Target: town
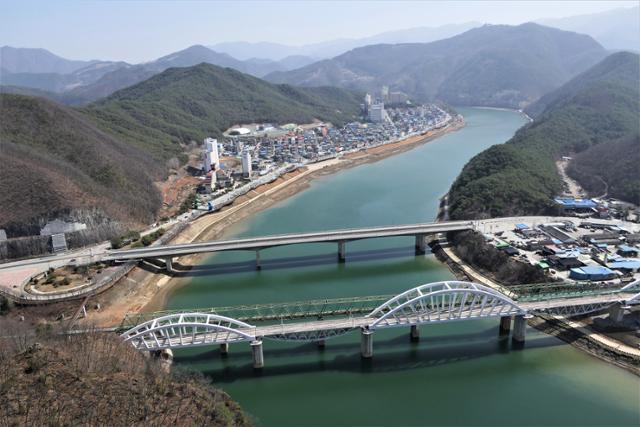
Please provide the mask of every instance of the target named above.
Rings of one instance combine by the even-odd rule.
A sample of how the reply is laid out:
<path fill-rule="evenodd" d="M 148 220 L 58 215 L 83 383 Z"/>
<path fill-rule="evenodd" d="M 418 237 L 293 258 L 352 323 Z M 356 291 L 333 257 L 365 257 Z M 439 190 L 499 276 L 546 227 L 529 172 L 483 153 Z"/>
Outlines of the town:
<path fill-rule="evenodd" d="M 227 130 L 222 141 L 209 137 L 204 140 L 202 156 L 202 183 L 198 188 L 199 197 L 197 206 L 206 210 L 216 210 L 258 185 L 269 183 L 283 174 L 305 165 L 338 158 L 345 154 L 400 141 L 445 127 L 453 120 L 452 115 L 435 104 L 412 106 L 401 93 L 390 92 L 384 86 L 381 97 L 373 101 L 371 95 L 367 94 L 361 107 L 363 120 L 359 122 L 351 122 L 340 128 L 333 127 L 330 123 L 316 123 L 299 125 L 292 123 L 277 126 L 270 124 L 259 124 L 236 126 Z M 394 100 L 393 108 L 385 108 L 384 99 Z"/>

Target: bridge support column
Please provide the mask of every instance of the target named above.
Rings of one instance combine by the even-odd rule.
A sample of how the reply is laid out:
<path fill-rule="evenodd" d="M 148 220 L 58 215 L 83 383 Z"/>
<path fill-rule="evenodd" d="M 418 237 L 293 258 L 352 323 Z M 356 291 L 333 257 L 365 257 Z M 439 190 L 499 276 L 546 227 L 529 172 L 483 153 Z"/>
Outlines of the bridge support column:
<path fill-rule="evenodd" d="M 609 309 L 609 319 L 614 322 L 618 323 L 622 322 L 624 314 L 624 309 L 622 305 L 618 303 L 612 305 Z"/>
<path fill-rule="evenodd" d="M 256 340 L 251 342 L 253 366 L 256 369 L 260 369 L 264 367 L 264 362 L 262 342 L 261 340 Z"/>
<path fill-rule="evenodd" d="M 415 245 L 416 253 L 420 254 L 424 254 L 426 251 L 426 239 L 424 234 L 419 234 L 415 236 Z"/>
<path fill-rule="evenodd" d="M 260 251 L 258 250 L 256 250 L 256 269 L 260 270 L 261 268 Z"/>
<path fill-rule="evenodd" d="M 511 323 L 512 319 L 511 316 L 500 317 L 499 335 L 508 335 L 511 328 Z"/>
<path fill-rule="evenodd" d="M 361 357 L 365 359 L 372 358 L 373 352 L 373 341 L 372 339 L 373 331 L 367 329 L 361 328 Z"/>
<path fill-rule="evenodd" d="M 229 351 L 229 344 L 227 343 L 222 343 L 224 344 L 220 344 L 220 354 L 223 356 L 227 356 Z"/>
<path fill-rule="evenodd" d="M 517 342 L 524 342 L 525 340 L 526 324 L 526 320 L 524 315 L 516 315 L 514 322 L 514 328 L 513 332 L 512 339 Z"/>
<path fill-rule="evenodd" d="M 165 265 L 166 271 L 170 273 L 174 273 L 175 271 L 173 268 L 172 261 L 172 257 L 166 257 L 165 260 Z"/>
<path fill-rule="evenodd" d="M 318 348 L 323 349 L 325 348 L 326 344 L 325 340 L 323 339 L 319 340 L 318 339 L 317 344 Z"/>
<path fill-rule="evenodd" d="M 410 340 L 411 342 L 415 342 L 419 341 L 420 337 L 419 329 L 418 329 L 417 325 L 412 325 L 410 329 Z"/>
<path fill-rule="evenodd" d="M 345 262 L 346 258 L 346 242 L 344 241 L 339 241 L 338 244 L 338 258 L 340 262 Z"/>

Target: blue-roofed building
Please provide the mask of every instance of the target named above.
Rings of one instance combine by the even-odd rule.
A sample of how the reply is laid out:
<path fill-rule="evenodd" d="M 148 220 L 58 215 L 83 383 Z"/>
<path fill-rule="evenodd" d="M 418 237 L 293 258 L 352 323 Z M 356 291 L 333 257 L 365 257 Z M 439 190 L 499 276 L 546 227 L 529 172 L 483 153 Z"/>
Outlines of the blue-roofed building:
<path fill-rule="evenodd" d="M 558 197 L 560 198 L 555 198 L 555 202 L 561 206 L 565 210 L 587 210 L 594 209 L 599 205 L 591 199 L 566 198 L 562 198 Z"/>
<path fill-rule="evenodd" d="M 640 249 L 637 248 L 632 246 L 624 245 L 620 245 L 617 250 L 617 254 L 623 257 L 637 257 L 640 253 Z"/>
<path fill-rule="evenodd" d="M 571 268 L 569 276 L 570 278 L 576 280 L 588 280 L 597 281 L 613 279 L 617 276 L 615 272 L 610 269 L 606 267 L 600 266 L 582 266 L 584 267 Z"/>
<path fill-rule="evenodd" d="M 623 259 L 623 260 L 611 262 L 607 264 L 611 269 L 622 270 L 633 272 L 640 271 L 640 259 Z"/>

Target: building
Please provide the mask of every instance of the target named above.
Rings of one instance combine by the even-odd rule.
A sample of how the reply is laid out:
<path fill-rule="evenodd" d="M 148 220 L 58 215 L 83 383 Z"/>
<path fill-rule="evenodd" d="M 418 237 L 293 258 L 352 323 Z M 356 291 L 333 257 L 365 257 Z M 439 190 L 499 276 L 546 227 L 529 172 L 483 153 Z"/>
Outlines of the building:
<path fill-rule="evenodd" d="M 567 211 L 571 210 L 576 211 L 583 211 L 592 210 L 598 207 L 597 203 L 591 199 L 567 198 L 556 198 L 555 201 L 563 210 Z"/>
<path fill-rule="evenodd" d="M 246 177 L 250 177 L 252 172 L 252 160 L 251 155 L 249 150 L 244 150 L 242 154 L 242 166 L 243 176 Z"/>
<path fill-rule="evenodd" d="M 384 122 L 387 116 L 384 107 L 384 103 L 373 103 L 369 108 L 369 116 L 368 116 L 370 121 L 375 123 Z"/>
<path fill-rule="evenodd" d="M 213 169 L 214 170 L 219 169 L 220 165 L 218 146 L 217 139 L 211 138 L 206 138 L 204 141 L 203 166 L 204 173 L 206 173 Z"/>
<path fill-rule="evenodd" d="M 598 266 L 583 266 L 585 267 L 571 268 L 569 278 L 576 280 L 588 280 L 599 281 L 612 279 L 616 277 L 616 273 L 610 269 L 606 267 Z"/>
<path fill-rule="evenodd" d="M 87 229 L 86 224 L 77 222 L 67 222 L 57 219 L 48 222 L 40 231 L 40 235 L 48 235 L 61 234 L 73 232 Z"/>
<path fill-rule="evenodd" d="M 388 101 L 389 97 L 389 87 L 387 86 L 382 86 L 381 91 L 381 97 L 383 101 Z"/>
<path fill-rule="evenodd" d="M 408 95 L 402 92 L 391 92 L 388 98 L 388 102 L 391 104 L 401 104 L 406 103 L 409 99 Z"/>

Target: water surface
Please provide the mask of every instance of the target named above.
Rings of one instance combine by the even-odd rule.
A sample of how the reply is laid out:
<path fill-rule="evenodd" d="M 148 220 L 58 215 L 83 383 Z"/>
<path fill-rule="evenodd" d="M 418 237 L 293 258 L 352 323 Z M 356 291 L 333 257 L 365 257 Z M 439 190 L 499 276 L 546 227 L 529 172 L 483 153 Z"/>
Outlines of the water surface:
<path fill-rule="evenodd" d="M 330 340 L 322 351 L 316 345 L 264 341 L 265 368 L 261 374 L 253 372 L 248 344 L 231 345 L 229 358 L 222 358 L 215 347 L 176 352 L 177 365 L 199 370 L 210 376 L 264 426 L 349 425 L 639 425 L 640 384 L 634 376 L 588 356 L 554 338 L 529 329 L 524 349 L 515 349 L 508 338 L 498 336 L 497 319 L 421 327 L 421 342 L 410 344 L 407 329 L 374 332 L 374 358 L 370 361 L 360 361 L 358 333 Z M 313 181 L 310 188 L 230 228 L 225 237 L 234 237 L 433 221 L 439 201 L 469 158 L 492 145 L 505 142 L 526 120 L 515 112 L 481 109 L 460 109 L 467 122 L 466 128 L 401 154 Z M 255 271 L 253 252 L 225 253 L 212 257 L 196 269 L 194 279 L 170 298 L 169 308 L 207 307 L 398 293 L 423 283 L 454 278 L 450 272 L 431 255 L 415 256 L 412 238 L 391 238 L 347 243 L 347 263 L 336 263 L 336 244 L 303 245 L 270 249 L 262 252 L 263 270 Z"/>

